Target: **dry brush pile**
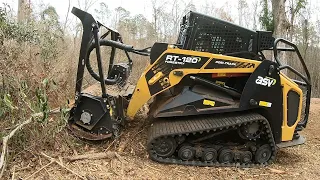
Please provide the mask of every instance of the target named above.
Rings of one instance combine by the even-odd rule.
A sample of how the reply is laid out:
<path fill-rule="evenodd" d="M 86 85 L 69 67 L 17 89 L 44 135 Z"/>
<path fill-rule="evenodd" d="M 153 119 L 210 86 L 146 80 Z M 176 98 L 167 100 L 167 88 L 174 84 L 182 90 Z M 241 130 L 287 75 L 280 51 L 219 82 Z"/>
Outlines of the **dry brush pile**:
<path fill-rule="evenodd" d="M 65 128 L 67 120 L 67 100 L 72 100 L 73 96 L 80 41 L 82 37 L 74 37 L 63 30 L 58 21 L 57 16 L 53 9 L 47 8 L 37 18 L 29 19 L 23 23 L 18 23 L 7 14 L 7 9 L 0 7 L 0 128 L 0 138 L 2 152 L 0 160 L 0 178 L 5 170 L 10 169 L 15 162 L 23 162 L 23 159 L 30 159 L 38 152 L 47 150 L 52 151 L 58 151 L 62 153 L 71 153 L 75 147 L 82 147 L 85 143 L 71 137 Z M 139 58 L 131 75 L 130 81 L 133 85 L 140 76 L 141 72 L 146 66 L 147 60 L 133 55 L 133 59 Z M 87 72 L 84 79 L 84 87 L 88 86 L 94 82 Z M 116 56 L 118 62 L 125 61 L 123 52 L 119 52 Z M 92 66 L 96 69 L 95 55 L 92 55 Z M 108 56 L 103 59 L 105 62 L 105 70 L 107 71 Z M 104 54 L 108 54 L 111 49 L 102 49 Z M 5 172 L 4 177 L 9 177 L 8 172 Z"/>
<path fill-rule="evenodd" d="M 0 138 L 3 138 L 2 145 L 3 149 L 0 164 L 2 169 L 4 161 L 11 162 L 22 157 L 25 151 L 36 151 L 40 148 L 50 148 L 57 146 L 55 141 L 60 131 L 64 128 L 66 121 L 65 107 L 66 99 L 71 96 L 69 87 L 73 85 L 74 67 L 68 60 L 73 58 L 77 53 L 72 54 L 73 44 L 67 43 L 71 41 L 57 29 L 47 28 L 57 25 L 54 17 L 47 16 L 40 21 L 30 20 L 26 23 L 17 23 L 12 19 L 7 16 L 7 10 L 0 7 L 0 111 Z M 55 122 L 53 122 L 53 117 L 49 115 L 51 107 L 57 107 L 62 109 L 61 117 L 55 118 Z M 9 132 L 15 132 L 21 124 L 25 125 L 22 131 L 13 135 Z M 4 152 L 7 152 L 8 156 L 4 159 Z M 6 142 L 10 148 L 6 149 Z M 4 141 L 10 139 L 8 142 Z"/>

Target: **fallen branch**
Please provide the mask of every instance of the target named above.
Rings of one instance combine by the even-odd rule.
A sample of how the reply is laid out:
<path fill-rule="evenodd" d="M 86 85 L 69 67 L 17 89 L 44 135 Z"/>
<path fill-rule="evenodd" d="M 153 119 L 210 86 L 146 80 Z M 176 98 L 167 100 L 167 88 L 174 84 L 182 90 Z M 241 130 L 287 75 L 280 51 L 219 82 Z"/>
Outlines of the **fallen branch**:
<path fill-rule="evenodd" d="M 287 173 L 285 171 L 277 169 L 272 168 L 268 168 L 271 172 L 279 174 L 282 174 Z"/>
<path fill-rule="evenodd" d="M 24 167 L 16 169 L 16 172 L 22 171 L 28 169 L 32 168 L 28 165 L 27 167 Z"/>
<path fill-rule="evenodd" d="M 33 176 L 39 172 L 53 163 L 55 161 L 52 161 L 50 162 L 44 166 L 43 166 L 35 172 L 26 178 L 25 179 L 25 180 L 29 179 Z"/>
<path fill-rule="evenodd" d="M 0 160 L 0 171 L 1 169 L 0 175 L 0 179 L 1 179 L 6 168 L 6 164 L 7 156 L 6 158 L 8 151 L 8 141 L 14 136 L 16 132 L 22 128 L 24 126 L 30 123 L 31 123 L 34 118 L 39 118 L 43 117 L 43 113 L 34 113 L 36 114 L 32 114 L 30 118 L 27 120 L 18 125 L 17 126 L 16 128 L 11 131 L 8 135 L 2 138 L 2 150 Z M 49 114 L 53 114 L 58 113 L 60 112 L 59 108 L 57 108 L 50 111 Z"/>
<path fill-rule="evenodd" d="M 121 143 L 120 144 L 119 149 L 118 147 L 118 152 L 120 152 L 120 153 L 124 151 L 124 150 L 128 144 L 130 140 L 129 138 L 127 139 L 125 139 L 127 140 Z"/>
<path fill-rule="evenodd" d="M 154 170 L 161 172 L 161 170 L 153 167 L 145 163 L 144 164 L 144 165 Z"/>
<path fill-rule="evenodd" d="M 105 149 L 105 152 L 109 152 L 108 151 L 111 147 L 117 140 L 117 138 L 116 138 L 111 142 L 113 143 L 109 143 L 111 144 Z M 120 134 L 120 136 L 121 136 L 121 135 Z"/>
<path fill-rule="evenodd" d="M 12 178 L 10 179 L 14 180 L 15 178 L 15 165 L 13 168 Z"/>
<path fill-rule="evenodd" d="M 92 159 L 90 160 L 97 159 L 112 159 L 116 157 L 119 158 L 119 155 L 115 152 L 104 152 L 100 153 L 86 154 L 66 157 L 64 157 L 64 159 L 70 162 L 77 161 L 77 160 Z"/>
<path fill-rule="evenodd" d="M 81 179 L 85 180 L 85 178 L 72 170 L 65 166 L 59 161 L 54 158 L 51 157 L 42 152 L 41 153 L 42 155 L 51 161 L 56 163 L 57 164 L 71 173 L 75 175 Z"/>
<path fill-rule="evenodd" d="M 120 145 L 118 151 L 119 152 L 123 152 L 127 146 L 131 144 L 133 142 L 133 138 L 128 138 L 124 143 L 120 143 Z M 136 133 L 132 136 L 130 137 L 135 137 L 142 132 L 143 132 L 144 128 L 144 126 L 139 127 L 138 129 L 142 128 L 141 130 Z"/>
<path fill-rule="evenodd" d="M 0 179 L 1 179 L 5 170 L 6 162 L 6 157 L 8 149 L 8 142 L 10 138 L 12 138 L 13 135 L 25 125 L 30 123 L 31 121 L 32 123 L 32 118 L 29 118 L 29 119 L 25 121 L 19 125 L 12 131 L 7 136 L 3 137 L 2 145 L 3 147 L 2 146 L 2 151 L 0 159 L 0 170 L 1 168 Z"/>

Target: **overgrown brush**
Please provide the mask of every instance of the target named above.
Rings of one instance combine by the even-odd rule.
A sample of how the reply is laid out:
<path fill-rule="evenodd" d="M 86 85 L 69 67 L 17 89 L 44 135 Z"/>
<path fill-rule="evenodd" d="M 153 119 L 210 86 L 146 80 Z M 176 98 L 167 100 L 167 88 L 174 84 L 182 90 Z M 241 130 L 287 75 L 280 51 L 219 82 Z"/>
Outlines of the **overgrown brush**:
<path fill-rule="evenodd" d="M 77 56 L 77 53 L 71 54 L 65 52 L 78 52 L 69 49 L 74 47 L 64 41 L 70 40 L 62 34 L 62 32 L 56 17 L 49 11 L 44 12 L 42 21 L 30 20 L 26 23 L 17 23 L 12 19 L 7 16 L 7 10 L 4 8 L 0 8 L 0 125 L 1 129 L 0 133 L 0 137 L 4 137 L 19 124 L 29 118 L 31 114 L 42 112 L 44 116 L 25 126 L 23 130 L 15 135 L 10 142 L 9 147 L 9 162 L 19 159 L 20 157 L 37 151 L 41 149 L 53 150 L 58 148 L 62 148 L 59 143 L 63 142 L 65 138 L 66 132 L 64 128 L 67 122 L 66 103 L 66 99 L 72 96 L 69 84 L 73 84 L 75 71 L 69 70 L 76 66 L 70 66 L 68 60 L 72 62 L 72 58 Z M 61 116 L 52 117 L 47 116 L 51 108 L 61 108 Z M 46 28 L 55 26 L 58 28 L 49 30 Z M 69 143 L 61 143 L 65 144 L 73 145 Z"/>

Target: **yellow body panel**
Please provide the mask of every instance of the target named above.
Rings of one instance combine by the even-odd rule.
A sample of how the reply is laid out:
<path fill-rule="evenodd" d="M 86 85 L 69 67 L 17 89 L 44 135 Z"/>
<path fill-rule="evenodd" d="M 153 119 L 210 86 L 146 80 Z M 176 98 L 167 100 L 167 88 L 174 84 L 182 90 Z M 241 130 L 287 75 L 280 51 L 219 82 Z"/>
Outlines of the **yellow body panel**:
<path fill-rule="evenodd" d="M 294 132 L 295 129 L 300 119 L 301 115 L 302 105 L 302 101 L 303 93 L 302 91 L 297 84 L 292 81 L 292 80 L 282 73 L 281 72 L 280 78 L 281 84 L 283 91 L 283 116 L 282 135 L 282 141 L 288 141 L 292 140 Z M 287 118 L 287 110 L 288 106 L 287 101 L 287 95 L 290 90 L 292 90 L 296 92 L 300 95 L 300 99 L 298 116 L 294 125 L 290 127 L 287 124 L 288 119 Z"/>
<path fill-rule="evenodd" d="M 223 74 L 230 73 L 252 73 L 261 62 L 257 61 L 239 58 L 209 53 L 177 49 L 178 48 L 168 48 L 157 60 L 156 62 L 146 68 L 146 69 L 142 74 L 138 82 L 127 110 L 127 115 L 129 119 L 133 119 L 136 114 L 141 107 L 152 98 L 158 94 L 178 84 L 186 75 L 204 73 L 219 73 Z M 151 95 L 148 85 L 153 84 L 159 80 L 163 75 L 162 71 L 156 74 L 155 73 L 154 77 L 147 82 L 146 77 L 147 72 L 152 69 L 152 67 L 162 58 L 160 57 L 167 53 L 172 53 L 204 57 L 208 57 L 209 59 L 201 68 L 197 69 L 188 68 L 172 70 L 166 80 L 169 86 L 156 93 Z M 292 140 L 295 128 L 298 123 L 301 116 L 302 100 L 303 95 L 302 91 L 298 86 L 298 85 L 285 75 L 281 72 L 280 77 L 281 84 L 283 91 L 283 113 L 282 136 L 282 141 L 288 141 Z M 290 90 L 297 92 L 300 96 L 300 100 L 299 111 L 298 116 L 296 122 L 293 126 L 289 127 L 287 124 L 287 95 Z M 234 68 L 212 69 L 204 69 L 213 59 L 217 59 L 230 60 L 240 62 L 249 62 L 255 64 L 255 66 L 250 68 Z M 260 102 L 259 105 L 263 107 L 268 107 L 270 103 L 266 102 Z M 174 75 L 175 71 L 183 72 L 181 76 Z"/>
<path fill-rule="evenodd" d="M 141 76 L 137 84 L 133 95 L 130 101 L 129 105 L 127 109 L 127 116 L 131 119 L 133 119 L 138 110 L 148 101 L 151 97 L 148 87 L 148 85 L 145 78 L 144 78 L 146 73 L 150 68 L 151 67 L 147 68 Z"/>
<path fill-rule="evenodd" d="M 227 56 L 202 52 L 183 50 L 175 48 L 168 48 L 153 64 L 148 66 L 141 76 L 136 86 L 136 88 L 133 94 L 127 110 L 127 116 L 132 120 L 140 108 L 152 98 L 158 94 L 176 85 L 187 75 L 203 73 L 209 73 L 207 74 L 218 73 L 224 74 L 231 73 L 252 73 L 261 62 L 257 61 Z M 302 92 L 298 85 L 285 75 L 282 72 L 280 75 L 280 79 L 283 92 L 283 113 L 282 136 L 282 141 L 288 141 L 292 140 L 295 128 L 297 125 L 301 116 L 302 102 L 303 93 Z M 146 75 L 161 58 L 164 54 L 173 53 L 187 55 L 206 57 L 210 59 L 201 67 L 197 69 L 191 68 L 178 69 L 172 70 L 169 74 L 168 78 L 165 78 L 166 83 L 169 83 L 169 86 L 156 93 L 151 95 L 148 84 L 151 85 L 155 83 L 165 75 L 161 72 L 156 73 L 147 83 Z M 300 96 L 300 100 L 298 116 L 296 122 L 293 126 L 289 127 L 287 124 L 287 95 L 290 90 L 297 92 Z M 233 68 L 211 69 L 204 69 L 213 59 L 217 59 L 230 60 L 240 62 L 249 62 L 254 64 L 254 67 L 246 68 Z M 260 107 L 269 107 L 271 103 L 262 101 L 258 103 Z M 173 73 L 178 70 L 182 75 L 178 76 Z M 210 103 L 204 102 L 205 103 L 209 104 Z"/>
<path fill-rule="evenodd" d="M 137 84 L 134 92 L 130 101 L 127 111 L 127 115 L 129 119 L 133 119 L 136 114 L 141 107 L 153 97 L 162 92 L 178 84 L 182 80 L 184 76 L 191 74 L 206 73 L 252 73 L 255 69 L 260 63 L 259 61 L 250 60 L 246 59 L 209 53 L 196 51 L 184 50 L 176 48 L 171 48 L 169 47 L 153 64 L 146 68 L 146 69 L 142 74 Z M 207 57 L 210 59 L 199 69 L 176 69 L 170 72 L 169 77 L 169 83 L 170 85 L 166 88 L 156 93 L 151 96 L 146 79 L 146 75 L 149 70 L 152 69 L 153 65 L 157 63 L 165 53 L 172 53 L 196 56 Z M 204 69 L 207 65 L 212 59 L 216 59 L 229 60 L 240 62 L 250 62 L 256 66 L 249 68 L 235 68 L 213 69 Z M 183 76 L 177 76 L 172 73 L 175 71 L 179 71 L 183 72 Z M 157 75 L 154 77 L 154 81 L 148 82 L 150 83 L 154 83 L 159 79 Z"/>

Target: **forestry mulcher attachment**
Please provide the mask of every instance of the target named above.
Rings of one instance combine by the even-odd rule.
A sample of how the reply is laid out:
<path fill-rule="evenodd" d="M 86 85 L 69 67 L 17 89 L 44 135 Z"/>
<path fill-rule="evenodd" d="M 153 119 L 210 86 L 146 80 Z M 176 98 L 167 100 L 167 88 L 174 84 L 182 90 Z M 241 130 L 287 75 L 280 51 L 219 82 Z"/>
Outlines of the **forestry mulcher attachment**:
<path fill-rule="evenodd" d="M 160 162 L 186 165 L 205 166 L 233 166 L 250 167 L 256 165 L 265 165 L 275 160 L 277 148 L 296 145 L 304 143 L 304 138 L 297 133 L 307 126 L 308 119 L 311 89 L 309 72 L 301 55 L 296 45 L 286 40 L 273 38 L 271 32 L 249 30 L 225 21 L 194 12 L 190 12 L 183 18 L 178 39 L 175 44 L 155 43 L 152 47 L 143 49 L 136 49 L 129 45 L 124 44 L 119 33 L 99 23 L 89 14 L 77 8 L 73 8 L 72 13 L 82 21 L 83 32 L 76 83 L 75 102 L 70 113 L 69 128 L 76 136 L 89 140 L 102 140 L 119 136 L 121 130 L 128 121 L 134 118 L 139 109 L 148 102 L 149 106 L 149 116 L 151 123 L 147 142 L 147 150 L 151 159 Z M 133 63 L 130 57 L 131 53 L 148 56 L 150 60 L 150 64 L 143 72 L 135 87 L 126 85 Z M 81 89 L 85 66 L 93 78 L 101 83 L 101 96 L 84 93 Z M 302 73 L 290 66 L 282 63 L 278 56 L 280 51 L 291 51 L 296 53 L 301 64 Z M 105 78 L 100 49 L 101 45 L 111 47 L 109 70 Z M 114 63 L 116 49 L 124 50 L 128 63 Z M 116 85 L 122 87 L 123 91 L 117 96 L 107 94 L 106 85 Z M 90 56 L 92 50 L 95 54 L 99 72 L 93 72 Z M 273 50 L 274 57 L 270 60 L 266 59 L 263 52 Z M 106 28 L 107 32 L 99 37 L 99 28 Z M 289 72 L 300 80 L 290 79 L 285 73 Z M 286 48 L 278 47 L 279 43 L 286 44 Z"/>

